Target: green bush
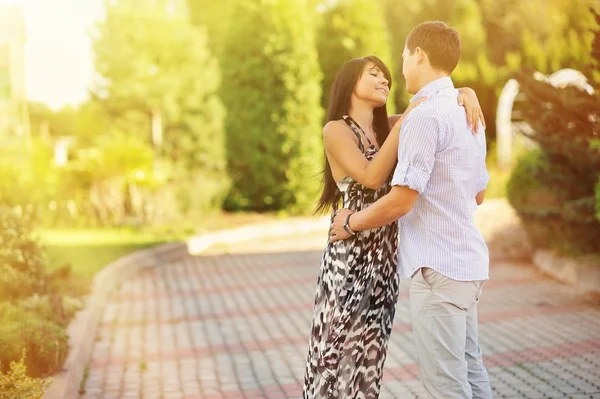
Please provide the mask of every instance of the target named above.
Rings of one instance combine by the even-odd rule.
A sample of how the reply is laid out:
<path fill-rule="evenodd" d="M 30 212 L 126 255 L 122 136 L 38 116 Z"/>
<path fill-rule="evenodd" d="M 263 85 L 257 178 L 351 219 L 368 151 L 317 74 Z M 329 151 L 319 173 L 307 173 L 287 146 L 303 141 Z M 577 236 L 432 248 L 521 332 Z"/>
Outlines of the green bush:
<path fill-rule="evenodd" d="M 322 110 L 319 104 L 321 92 L 321 78 L 311 23 L 303 2 L 251 0 L 238 3 L 232 20 L 236 21 L 227 35 L 221 65 L 223 72 L 222 98 L 228 111 L 226 122 L 228 170 L 233 184 L 225 204 L 227 209 L 264 211 L 275 210 L 307 211 L 315 201 L 318 187 L 322 148 L 321 135 Z"/>
<path fill-rule="evenodd" d="M 183 180 L 174 184 L 179 210 L 185 215 L 192 215 L 196 213 L 204 214 L 221 208 L 226 195 L 230 187 L 230 183 L 228 179 L 223 179 L 220 173 L 199 172 L 192 173 Z"/>
<path fill-rule="evenodd" d="M 45 320 L 52 320 L 61 326 L 66 328 L 69 322 L 78 310 L 79 311 L 83 306 L 82 299 L 69 296 L 47 295 L 45 296 L 33 295 L 17 302 L 16 306 L 27 313 L 33 314 Z"/>
<path fill-rule="evenodd" d="M 52 379 L 48 378 L 33 378 L 27 375 L 25 363 L 26 356 L 24 354 L 18 362 L 11 361 L 5 373 L 0 363 L 0 399 L 38 399 L 42 397 L 46 389 L 50 386 Z"/>
<path fill-rule="evenodd" d="M 564 168 L 551 164 L 549 157 L 542 150 L 535 150 L 524 155 L 519 161 L 513 172 L 507 185 L 507 192 L 510 203 L 517 211 L 533 245 L 540 248 L 552 248 L 566 254 L 574 255 L 582 253 L 589 253 L 600 252 L 600 224 L 595 216 L 594 198 L 586 196 L 580 197 L 582 190 L 577 181 L 571 179 Z"/>
<path fill-rule="evenodd" d="M 47 257 L 37 241 L 32 238 L 31 214 L 19 215 L 12 209 L 0 205 L 0 300 L 13 300 L 31 295 L 35 293 L 44 293 L 46 289 L 46 275 Z"/>
<path fill-rule="evenodd" d="M 20 360 L 24 349 L 27 354 L 25 362 L 28 374 L 34 377 L 47 376 L 59 370 L 64 362 L 68 352 L 68 337 L 63 327 L 51 318 L 53 314 L 41 315 L 46 311 L 40 307 L 34 310 L 28 310 L 22 306 L 5 302 L 0 304 L 0 363 L 6 368 L 11 362 Z M 8 370 L 4 367 L 3 371 Z"/>
<path fill-rule="evenodd" d="M 24 350 L 28 355 L 22 363 L 31 377 L 46 376 L 60 369 L 68 353 L 68 339 L 65 329 L 69 321 L 82 305 L 81 301 L 75 298 L 63 296 L 70 274 L 69 269 L 64 268 L 50 274 L 46 272 L 47 258 L 43 249 L 32 237 L 32 222 L 30 214 L 21 215 L 6 207 L 0 207 L 0 371 L 9 373 L 0 377 L 5 385 L 18 378 L 22 367 L 17 365 L 16 374 L 10 371 L 11 362 L 20 362 Z M 23 382 L 23 389 L 35 388 L 37 383 L 26 379 L 11 387 L 9 392 L 16 392 Z M 24 390 L 23 395 L 14 397 L 29 397 Z"/>
<path fill-rule="evenodd" d="M 600 221 L 600 177 L 599 175 L 598 182 L 596 185 L 596 216 L 599 221 Z"/>
<path fill-rule="evenodd" d="M 39 138 L 35 137 L 30 140 L 29 145 L 23 140 L 0 147 L 0 205 L 4 206 L 28 208 L 38 211 L 54 199 L 57 192 L 58 172 L 53 162 L 53 148 L 49 143 Z"/>
<path fill-rule="evenodd" d="M 514 171 L 508 186 L 509 199 L 519 214 L 533 244 L 539 247 L 553 248 L 569 255 L 576 255 L 588 253 L 600 253 L 600 220 L 599 216 L 600 202 L 599 188 L 600 166 L 600 142 L 598 138 L 600 114 L 600 92 L 591 94 L 575 86 L 555 87 L 545 80 L 536 78 L 531 71 L 525 70 L 517 74 L 521 91 L 526 98 L 524 113 L 525 119 L 531 128 L 531 132 L 523 132 L 539 144 L 539 149 L 523 157 Z M 600 29 L 595 34 L 594 49 L 600 41 Z"/>

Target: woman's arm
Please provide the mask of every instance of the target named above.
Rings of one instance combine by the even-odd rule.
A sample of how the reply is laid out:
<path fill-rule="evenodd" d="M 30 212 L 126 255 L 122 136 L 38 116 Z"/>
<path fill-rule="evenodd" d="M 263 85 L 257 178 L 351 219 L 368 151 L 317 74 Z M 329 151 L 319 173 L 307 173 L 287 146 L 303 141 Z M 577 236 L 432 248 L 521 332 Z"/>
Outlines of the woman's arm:
<path fill-rule="evenodd" d="M 330 163 L 334 163 L 344 170 L 346 174 L 364 186 L 375 190 L 380 188 L 386 180 L 396 164 L 400 130 L 403 121 L 410 111 L 425 99 L 422 99 L 411 104 L 404 114 L 398 118 L 390 133 L 373 160 L 369 162 L 357 146 L 357 139 L 348 126 L 343 121 L 332 121 L 325 126 L 323 134 L 326 153 Z"/>
<path fill-rule="evenodd" d="M 458 104 L 464 106 L 466 111 L 468 124 L 472 131 L 476 134 L 479 128 L 479 123 L 485 127 L 486 126 L 484 116 L 482 111 L 476 94 L 474 90 L 467 87 L 459 89 Z"/>
<path fill-rule="evenodd" d="M 464 88 L 459 88 L 458 104 L 464 106 L 466 111 L 469 125 L 474 133 L 476 133 L 480 122 L 485 128 L 485 120 L 475 91 L 470 88 L 466 87 Z M 403 114 L 396 114 L 388 117 L 388 125 L 392 128 L 402 115 Z"/>
<path fill-rule="evenodd" d="M 378 189 L 382 186 L 396 162 L 397 154 L 399 132 L 399 128 L 391 132 L 386 140 L 379 150 L 377 154 L 370 163 L 359 149 L 357 139 L 350 129 L 344 122 L 338 121 L 328 122 L 323 131 L 323 135 L 326 153 L 330 163 L 338 165 L 345 173 L 364 186 L 373 189 Z"/>

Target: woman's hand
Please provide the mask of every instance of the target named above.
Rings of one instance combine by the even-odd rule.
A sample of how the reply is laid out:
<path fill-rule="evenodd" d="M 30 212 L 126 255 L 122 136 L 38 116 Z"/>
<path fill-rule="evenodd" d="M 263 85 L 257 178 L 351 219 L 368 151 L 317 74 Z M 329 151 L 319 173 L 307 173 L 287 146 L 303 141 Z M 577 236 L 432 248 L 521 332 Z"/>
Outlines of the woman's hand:
<path fill-rule="evenodd" d="M 482 111 L 475 91 L 468 87 L 459 89 L 459 93 L 458 100 L 459 105 L 464 106 L 467 114 L 467 118 L 468 124 L 474 134 L 477 134 L 480 121 L 485 128 L 485 121 L 484 116 Z"/>

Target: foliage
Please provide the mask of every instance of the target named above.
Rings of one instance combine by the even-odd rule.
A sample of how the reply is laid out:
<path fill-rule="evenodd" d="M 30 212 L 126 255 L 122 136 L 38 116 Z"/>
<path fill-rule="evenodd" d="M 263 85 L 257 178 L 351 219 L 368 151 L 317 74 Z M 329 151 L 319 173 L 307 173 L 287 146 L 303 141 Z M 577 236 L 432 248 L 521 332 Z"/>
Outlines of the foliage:
<path fill-rule="evenodd" d="M 480 6 L 483 23 L 486 33 L 492 40 L 488 40 L 488 53 L 494 65 L 508 65 L 512 70 L 522 67 L 532 68 L 546 74 L 552 73 L 567 66 L 580 70 L 588 76 L 590 71 L 590 48 L 593 36 L 591 29 L 595 26 L 593 16 L 589 11 L 590 7 L 595 4 L 595 0 L 532 0 L 528 1 L 508 0 L 509 1 L 480 0 Z"/>
<path fill-rule="evenodd" d="M 183 215 L 191 215 L 198 212 L 206 214 L 213 210 L 219 209 L 224 201 L 226 193 L 230 186 L 228 181 L 224 179 L 217 173 L 203 172 L 196 172 L 187 178 L 186 181 L 174 186 L 173 189 L 176 193 L 178 205 Z"/>
<path fill-rule="evenodd" d="M 592 59 L 591 64 L 593 84 L 595 83 L 596 89 L 600 89 L 600 9 L 592 9 L 592 13 L 596 22 L 596 27 L 595 32 L 592 44 L 592 52 L 591 50 Z"/>
<path fill-rule="evenodd" d="M 599 175 L 598 181 L 596 185 L 596 216 L 599 221 L 600 221 L 600 177 Z"/>
<path fill-rule="evenodd" d="M 129 189 L 140 183 L 144 184 L 150 179 L 156 179 L 152 173 L 153 161 L 153 155 L 152 148 L 146 143 L 131 135 L 117 133 L 98 137 L 95 147 L 78 149 L 65 170 L 64 177 L 65 185 L 71 196 L 78 196 L 84 200 L 80 204 L 80 211 L 86 212 L 86 205 L 90 217 L 97 219 L 102 225 L 123 223 L 127 215 L 134 215 L 143 218 L 143 212 L 135 198 L 130 198 Z"/>
<path fill-rule="evenodd" d="M 494 123 L 499 93 L 512 72 L 524 67 L 532 68 L 548 74 L 566 67 L 578 68 L 590 77 L 594 69 L 589 66 L 589 51 L 592 40 L 591 28 L 596 26 L 588 9 L 596 0 L 536 0 L 528 1 L 508 0 L 504 1 L 486 0 L 425 0 L 417 2 L 405 0 L 380 0 L 384 3 L 387 26 L 391 36 L 396 75 L 395 80 L 400 83 L 397 93 L 397 104 L 405 104 L 409 97 L 404 90 L 403 80 L 400 74 L 402 61 L 401 56 L 406 36 L 415 25 L 428 20 L 443 20 L 460 32 L 462 44 L 462 54 L 460 63 L 452 77 L 456 86 L 468 86 L 476 90 L 488 124 L 488 137 L 493 139 L 495 135 Z"/>
<path fill-rule="evenodd" d="M 68 296 L 59 297 L 55 295 L 46 295 L 42 296 L 35 294 L 31 296 L 17 301 L 17 307 L 25 313 L 34 314 L 42 319 L 55 321 L 59 325 L 66 328 L 69 322 L 77 311 L 81 310 L 83 306 L 82 299 Z"/>
<path fill-rule="evenodd" d="M 45 142 L 38 138 L 34 138 L 28 144 L 24 142 L 9 148 L 1 148 L 0 153 L 0 205 L 12 207 L 28 207 L 33 210 L 46 205 L 50 199 L 55 197 L 59 189 L 58 171 L 52 165 L 53 157 L 52 148 Z"/>
<path fill-rule="evenodd" d="M 525 117 L 534 132 L 528 136 L 539 143 L 550 159 L 551 163 L 568 165 L 575 180 L 580 185 L 586 187 L 585 192 L 589 192 L 597 178 L 596 172 L 600 171 L 600 148 L 598 136 L 600 132 L 600 92 L 592 95 L 573 86 L 568 86 L 564 88 L 556 88 L 546 82 L 537 80 L 528 72 L 524 72 L 517 75 L 522 91 L 525 95 L 527 108 Z"/>
<path fill-rule="evenodd" d="M 331 87 L 338 71 L 344 63 L 353 58 L 374 55 L 381 59 L 389 68 L 394 78 L 394 66 L 392 60 L 389 43 L 388 33 L 385 27 L 382 8 L 380 3 L 370 0 L 346 0 L 337 2 L 326 10 L 321 17 L 317 33 L 317 46 L 319 57 L 319 62 L 324 75 L 323 84 L 322 105 L 325 110 L 328 106 Z M 388 103 L 388 114 L 392 114 L 394 110 L 394 96 L 396 84 L 394 82 Z"/>
<path fill-rule="evenodd" d="M 234 16 L 235 23 L 227 35 L 222 66 L 224 75 L 222 97 L 228 109 L 228 117 L 226 121 L 228 167 L 233 186 L 226 203 L 226 208 L 263 211 L 287 209 L 296 212 L 309 208 L 314 201 L 318 180 L 316 176 L 320 170 L 318 154 L 322 147 L 319 133 L 322 111 L 319 105 L 321 77 L 310 22 L 303 2 L 290 2 L 282 0 L 252 0 L 238 4 Z"/>
<path fill-rule="evenodd" d="M 225 44 L 225 40 L 229 31 L 236 22 L 234 18 L 234 12 L 241 0 L 231 0 L 220 2 L 216 2 L 213 0 L 187 0 L 190 17 L 191 22 L 198 26 L 205 28 L 208 34 L 208 43 L 213 53 L 220 59 L 223 57 L 223 52 Z M 324 2 L 321 0 L 306 0 L 306 9 L 312 16 L 316 16 L 318 8 Z"/>
<path fill-rule="evenodd" d="M 124 0 L 116 3 L 108 3 L 107 17 L 98 27 L 94 44 L 97 70 L 103 77 L 94 91 L 95 97 L 105 108 L 116 128 L 143 141 L 152 142 L 158 154 L 176 169 L 192 173 L 205 173 L 218 176 L 219 181 L 227 181 L 223 130 L 224 108 L 217 94 L 220 83 L 220 73 L 216 58 L 209 52 L 205 30 L 190 24 L 181 6 L 165 0 L 144 4 L 131 0 Z M 216 199 L 223 193 L 212 192 Z"/>
<path fill-rule="evenodd" d="M 24 354 L 19 361 L 11 361 L 8 370 L 3 374 L 2 367 L 0 364 L 0 399 L 38 399 L 42 397 L 45 391 L 53 381 L 49 378 L 42 379 L 29 377 L 26 372 L 26 367 L 25 363 L 26 357 Z"/>
<path fill-rule="evenodd" d="M 29 375 L 35 377 L 47 376 L 59 370 L 64 362 L 68 352 L 68 337 L 63 327 L 51 318 L 45 317 L 34 311 L 27 311 L 21 306 L 5 302 L 0 304 L 0 363 L 5 367 L 13 361 L 18 361 L 21 357 L 24 349 L 27 354 L 25 364 Z"/>
<path fill-rule="evenodd" d="M 208 43 L 213 53 L 220 58 L 222 54 L 225 43 L 224 42 L 227 33 L 235 22 L 233 18 L 233 13 L 240 0 L 231 0 L 223 2 L 216 2 L 212 0 L 187 0 L 190 13 L 190 18 L 191 22 L 198 26 L 206 29 L 207 33 Z"/>
<path fill-rule="evenodd" d="M 509 199 L 523 220 L 534 245 L 578 252 L 600 252 L 600 222 L 597 218 L 597 196 L 595 186 L 600 175 L 600 147 L 597 137 L 600 132 L 600 92 L 593 95 L 574 87 L 556 88 L 545 82 L 534 79 L 531 73 L 522 72 L 518 76 L 522 91 L 526 96 L 527 111 L 525 116 L 534 133 L 528 135 L 541 146 L 539 150 L 521 159 L 511 178 L 508 188 Z"/>
<path fill-rule="evenodd" d="M 40 246 L 31 236 L 32 223 L 30 213 L 20 217 L 13 209 L 0 206 L 0 300 L 13 300 L 31 295 L 35 293 L 44 293 L 46 288 L 45 271 L 47 264 L 46 257 Z"/>
<path fill-rule="evenodd" d="M 52 273 L 46 271 L 48 260 L 45 252 L 32 235 L 33 220 L 30 212 L 20 216 L 14 209 L 0 206 L 0 371 L 6 372 L 11 362 L 20 361 L 23 351 L 27 351 L 27 357 L 24 362 L 30 376 L 42 376 L 51 374 L 62 366 L 68 351 L 67 336 L 64 330 L 69 321 L 82 305 L 79 299 L 62 295 L 67 292 L 70 274 L 67 269 L 59 269 Z M 23 389 L 29 386 L 29 379 L 21 381 L 18 374 L 11 377 L 10 373 L 0 377 L 4 384 L 14 383 L 23 384 Z M 16 386 L 9 389 L 21 389 Z"/>
<path fill-rule="evenodd" d="M 550 165 L 548 157 L 539 149 L 525 155 L 521 158 L 512 174 L 507 186 L 508 198 L 511 204 L 517 211 L 532 244 L 537 247 L 544 248 L 552 248 L 569 255 L 576 255 L 582 253 L 591 253 L 600 251 L 600 247 L 596 238 L 600 232 L 599 224 L 591 216 L 590 203 L 588 198 L 578 199 L 569 192 L 558 185 L 557 181 L 565 182 L 565 178 L 552 178 L 553 173 L 560 176 L 562 171 L 557 169 Z"/>

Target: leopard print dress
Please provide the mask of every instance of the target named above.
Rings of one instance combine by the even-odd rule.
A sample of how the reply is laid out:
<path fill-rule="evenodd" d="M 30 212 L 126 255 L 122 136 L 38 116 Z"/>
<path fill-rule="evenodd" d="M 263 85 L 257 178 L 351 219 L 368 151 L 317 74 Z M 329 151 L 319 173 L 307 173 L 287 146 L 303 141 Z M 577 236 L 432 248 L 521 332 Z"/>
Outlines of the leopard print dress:
<path fill-rule="evenodd" d="M 397 273 L 397 223 L 379 228 L 360 232 L 346 240 L 328 244 L 323 256 L 318 278 L 303 392 L 303 399 L 376 399 L 379 395 L 384 363 L 395 312 L 399 286 L 399 277 Z M 338 183 L 343 206 L 356 212 L 365 208 L 387 193 L 390 188 L 389 180 L 378 190 L 368 189 L 348 176 Z M 359 139 L 360 148 L 370 162 L 378 150 L 371 143 L 365 153 L 358 131 L 359 127 L 350 117 L 343 118 Z"/>

